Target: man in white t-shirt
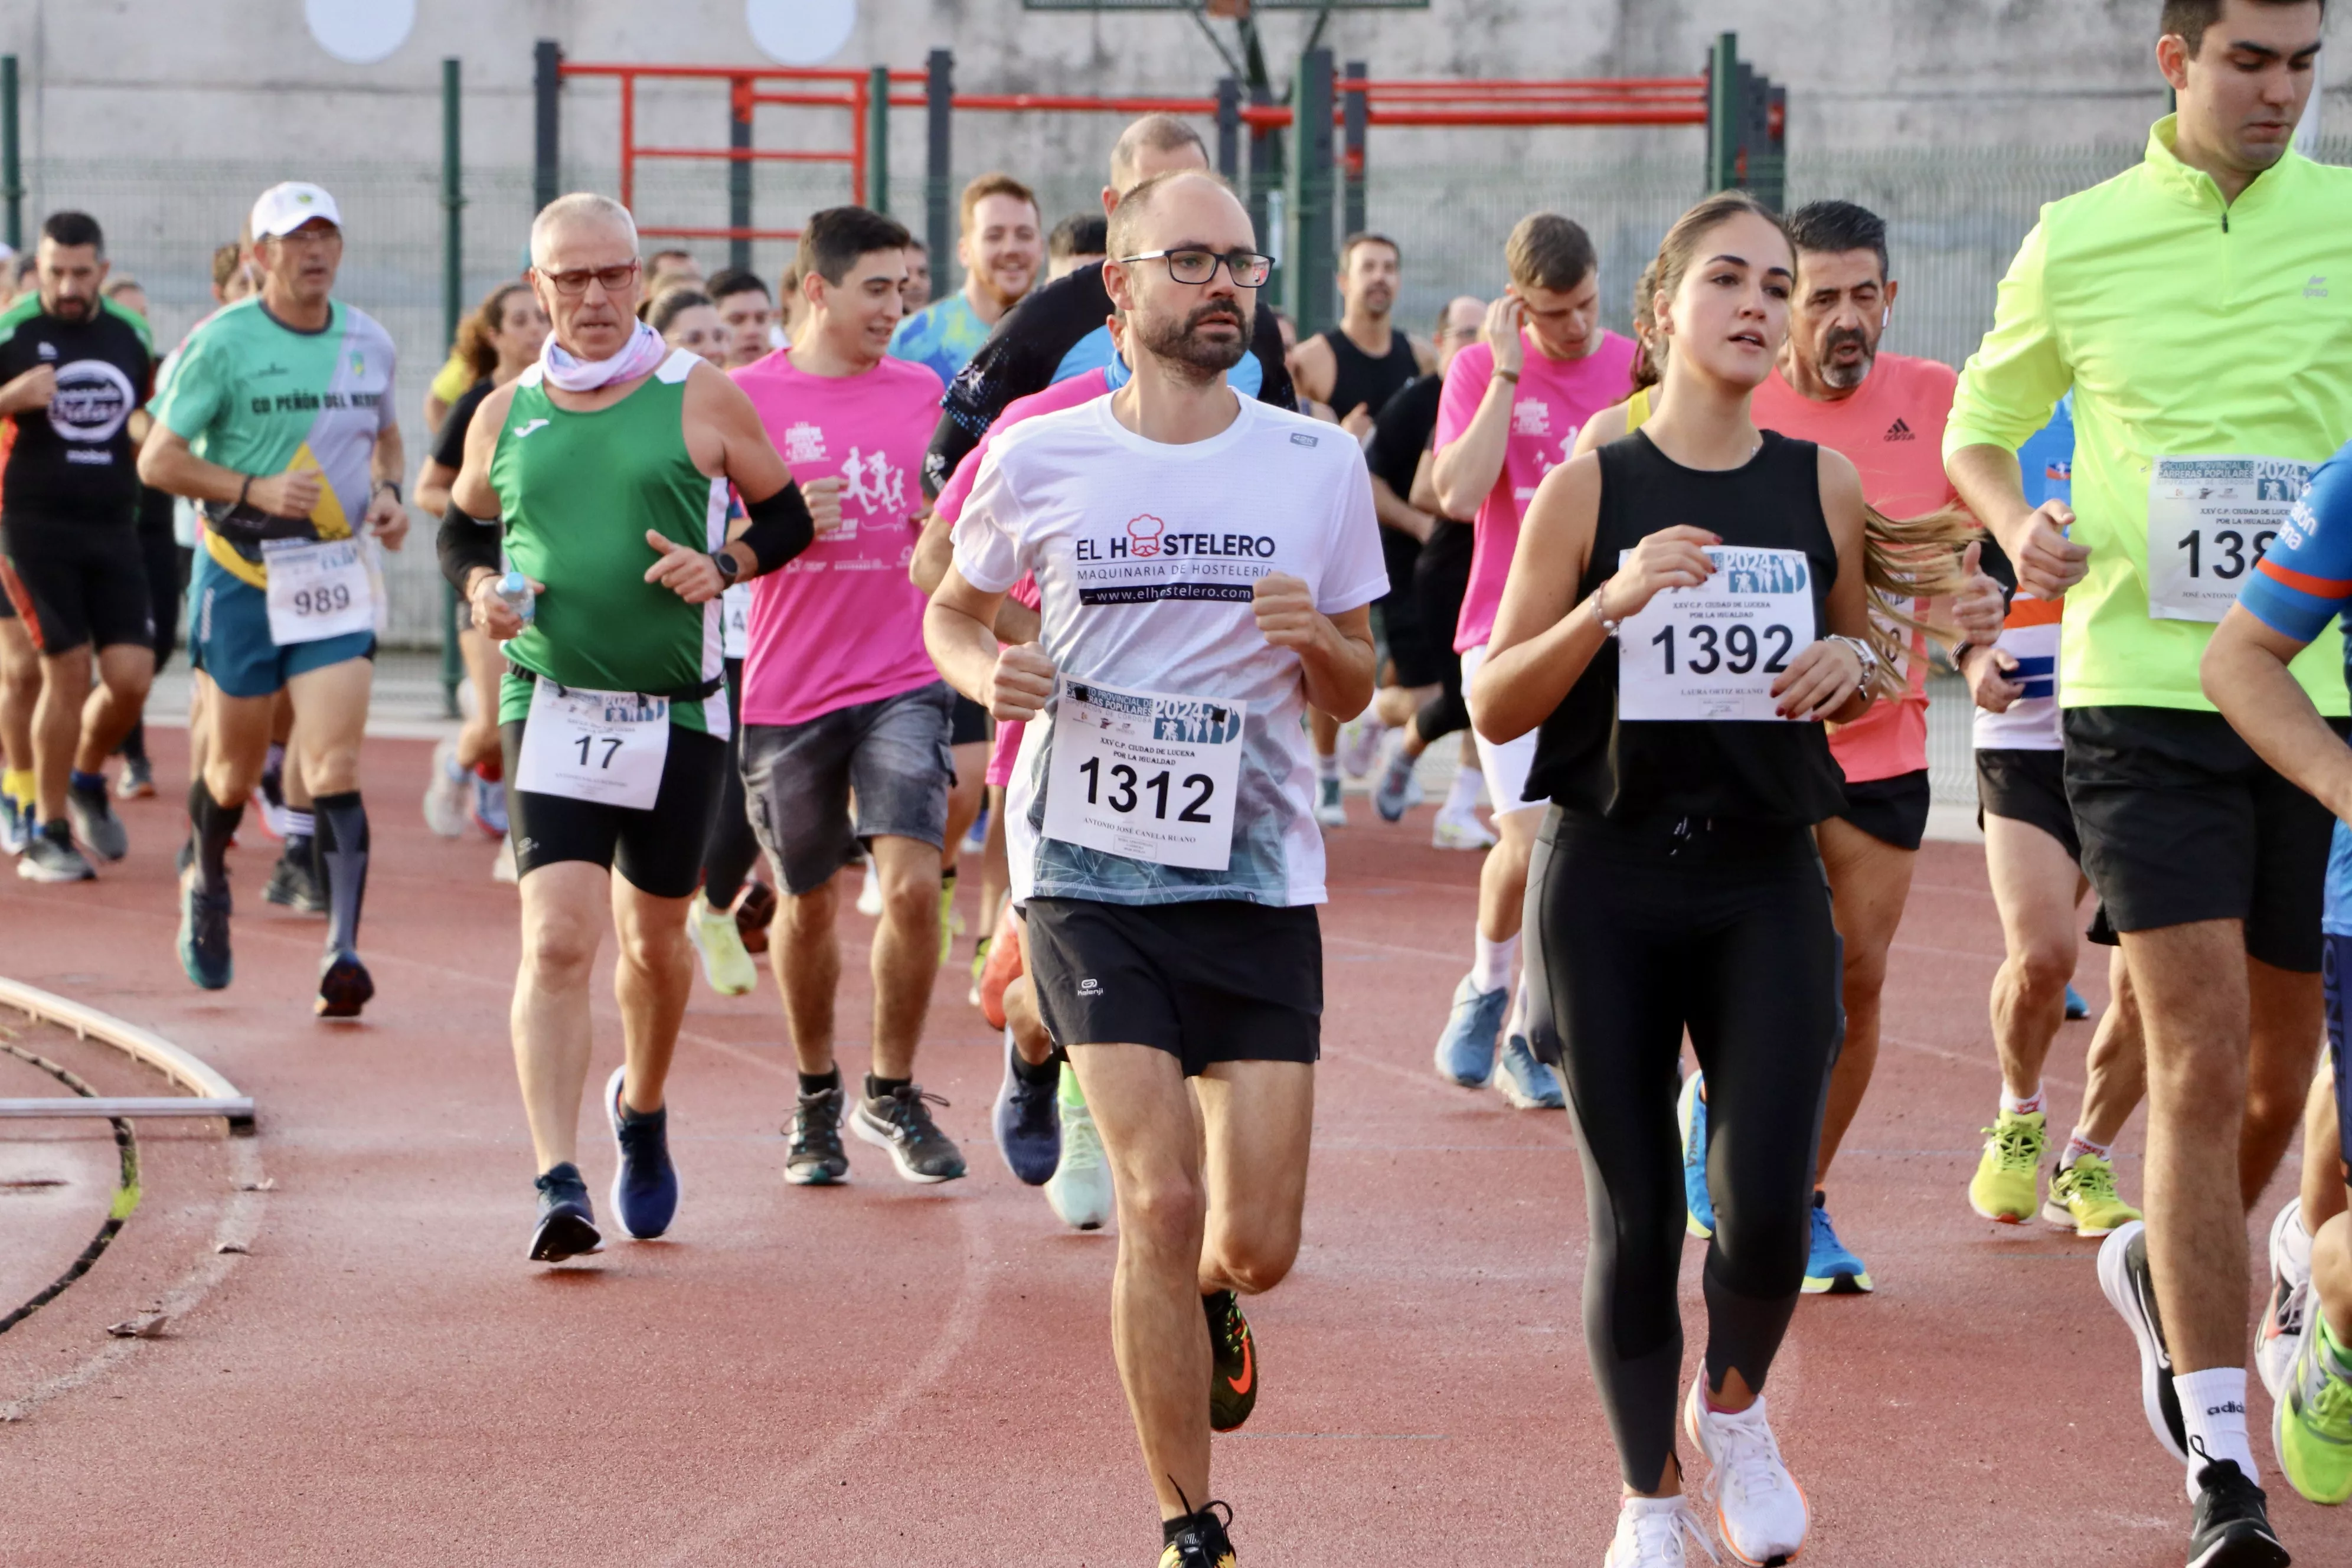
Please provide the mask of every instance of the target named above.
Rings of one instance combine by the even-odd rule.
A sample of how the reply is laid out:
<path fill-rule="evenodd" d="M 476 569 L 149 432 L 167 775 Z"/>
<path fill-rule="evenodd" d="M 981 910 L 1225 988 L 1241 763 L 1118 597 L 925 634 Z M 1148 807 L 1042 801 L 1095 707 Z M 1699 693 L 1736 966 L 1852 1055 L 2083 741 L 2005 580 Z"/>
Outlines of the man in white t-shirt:
<path fill-rule="evenodd" d="M 1244 210 L 1215 175 L 1190 170 L 1143 181 L 1111 216 L 1105 283 L 1126 324 L 1134 379 L 1116 394 L 1000 432 L 954 530 L 954 563 L 928 610 L 927 646 L 950 681 L 1006 721 L 1030 720 L 1006 805 L 1013 898 L 1026 905 L 1028 957 L 1042 1016 L 1081 1079 L 1113 1169 L 1121 1232 L 1113 1343 L 1165 1526 L 1161 1568 L 1210 1568 L 1232 1551 L 1209 1500 L 1210 1435 L 1245 1420 L 1258 1386 L 1252 1340 L 1234 1298 L 1270 1288 L 1288 1271 L 1299 1242 L 1323 990 L 1317 905 L 1326 898 L 1304 710 L 1354 716 L 1370 700 L 1375 665 L 1368 607 L 1387 585 L 1369 481 L 1355 444 L 1329 426 L 1234 395 L 1223 377 L 1247 350 L 1255 295 L 1268 273 Z M 1003 595 L 1027 571 L 1042 592 L 1040 639 L 1000 651 L 992 629 Z"/>

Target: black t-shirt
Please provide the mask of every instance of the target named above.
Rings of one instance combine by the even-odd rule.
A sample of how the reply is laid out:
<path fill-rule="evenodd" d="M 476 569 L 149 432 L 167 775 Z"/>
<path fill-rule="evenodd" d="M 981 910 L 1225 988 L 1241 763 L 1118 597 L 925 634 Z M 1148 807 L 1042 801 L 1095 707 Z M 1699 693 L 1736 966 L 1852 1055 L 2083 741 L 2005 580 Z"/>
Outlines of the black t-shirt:
<path fill-rule="evenodd" d="M 55 367 L 56 394 L 47 409 L 26 409 L 14 416 L 14 438 L 0 483 L 0 510 L 20 518 L 44 517 L 70 522 L 132 523 L 141 490 L 128 419 L 152 395 L 154 360 L 145 322 L 110 300 L 102 300 L 90 320 L 73 322 L 44 312 L 37 292 L 0 312 L 0 385 L 42 364 Z"/>
<path fill-rule="evenodd" d="M 486 377 L 472 384 L 450 405 L 436 436 L 430 459 L 451 469 L 462 469 L 466 442 L 471 421 L 480 405 L 496 388 L 495 381 Z"/>
<path fill-rule="evenodd" d="M 1440 407 L 1444 377 L 1433 374 L 1417 377 L 1399 389 L 1376 414 L 1367 449 L 1367 460 L 1370 470 L 1383 479 L 1399 498 L 1409 500 L 1421 458 L 1432 442 Z"/>

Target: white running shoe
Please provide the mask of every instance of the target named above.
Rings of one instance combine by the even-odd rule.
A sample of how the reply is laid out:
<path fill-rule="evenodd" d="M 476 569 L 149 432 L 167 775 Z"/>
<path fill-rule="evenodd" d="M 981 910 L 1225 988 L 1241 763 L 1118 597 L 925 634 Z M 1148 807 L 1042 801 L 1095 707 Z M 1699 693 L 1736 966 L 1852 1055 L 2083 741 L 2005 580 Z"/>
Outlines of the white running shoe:
<path fill-rule="evenodd" d="M 1349 822 L 1347 810 L 1343 800 L 1341 781 L 1336 777 L 1318 780 L 1314 818 L 1324 828 L 1345 827 Z"/>
<path fill-rule="evenodd" d="M 1604 1560 L 1603 1568 L 1684 1568 L 1687 1562 L 1686 1543 L 1695 1543 L 1710 1562 L 1720 1562 L 1684 1496 L 1655 1499 L 1631 1497 L 1622 1500 L 1616 1532 Z"/>
<path fill-rule="evenodd" d="M 512 885 L 519 881 L 519 871 L 511 835 L 501 840 L 500 847 L 494 860 L 491 875 L 495 882 Z"/>
<path fill-rule="evenodd" d="M 2269 1234 L 2268 1246 L 2271 1288 L 2258 1331 L 2256 1363 L 2261 1381 L 2275 1400 L 2291 1375 L 2304 1340 L 2308 1319 L 2312 1240 L 2302 1224 L 2299 1196 L 2289 1201 L 2275 1216 Z"/>
<path fill-rule="evenodd" d="M 1498 837 L 1471 808 L 1457 809 L 1449 805 L 1441 807 L 1434 819 L 1432 844 L 1437 849 L 1481 851 L 1496 847 Z"/>
<path fill-rule="evenodd" d="M 1045 1197 L 1055 1215 L 1066 1226 L 1083 1232 L 1102 1228 L 1113 1213 L 1114 1193 L 1099 1135 L 1084 1100 L 1064 1094 L 1057 1104 L 1062 1126 L 1062 1151 L 1055 1173 L 1045 1185 Z M 1061 1069 L 1066 1077 L 1073 1071 L 1066 1063 Z"/>
<path fill-rule="evenodd" d="M 877 873 L 870 862 L 865 868 L 863 884 L 856 907 L 859 914 L 877 920 L 883 913 L 882 895 Z"/>
<path fill-rule="evenodd" d="M 429 829 L 439 837 L 451 838 L 461 837 L 471 820 L 471 774 L 457 764 L 457 743 L 455 737 L 446 737 L 436 745 L 431 763 L 432 774 L 423 797 L 423 814 Z"/>
<path fill-rule="evenodd" d="M 1695 1381 L 1685 1408 L 1685 1430 L 1712 1467 L 1707 1489 L 1717 1504 L 1718 1531 L 1725 1545 L 1742 1564 L 1759 1565 L 1793 1558 L 1803 1547 L 1809 1523 L 1809 1510 L 1804 1496 L 1785 1466 L 1768 1422 L 1765 1399 L 1760 1394 L 1748 1410 L 1733 1413 L 1715 1411 L 1705 1401 L 1702 1379 Z"/>
<path fill-rule="evenodd" d="M 1341 726 L 1338 754 L 1343 774 L 1349 779 L 1363 780 L 1381 760 L 1382 742 L 1388 728 L 1374 718 L 1360 716 Z"/>
<path fill-rule="evenodd" d="M 757 985 L 757 967 L 742 942 L 740 931 L 731 910 L 714 909 L 703 891 L 697 890 L 685 921 L 689 941 L 698 956 L 703 973 L 712 988 L 726 996 L 749 994 Z"/>

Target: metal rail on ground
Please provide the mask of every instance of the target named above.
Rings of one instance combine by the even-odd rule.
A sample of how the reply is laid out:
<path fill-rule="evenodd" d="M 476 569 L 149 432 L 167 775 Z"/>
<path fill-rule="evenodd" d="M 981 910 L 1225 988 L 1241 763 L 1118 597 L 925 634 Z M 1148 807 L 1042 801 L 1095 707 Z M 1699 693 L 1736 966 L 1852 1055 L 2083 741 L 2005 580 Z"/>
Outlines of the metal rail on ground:
<path fill-rule="evenodd" d="M 223 1116 L 233 1134 L 249 1136 L 255 1131 L 256 1103 L 223 1075 L 194 1055 L 152 1032 L 103 1012 L 25 983 L 0 976 L 0 1004 L 121 1050 L 190 1090 L 193 1097 L 61 1098 L 33 1100 L 0 1100 L 0 1119 L 67 1116 Z"/>

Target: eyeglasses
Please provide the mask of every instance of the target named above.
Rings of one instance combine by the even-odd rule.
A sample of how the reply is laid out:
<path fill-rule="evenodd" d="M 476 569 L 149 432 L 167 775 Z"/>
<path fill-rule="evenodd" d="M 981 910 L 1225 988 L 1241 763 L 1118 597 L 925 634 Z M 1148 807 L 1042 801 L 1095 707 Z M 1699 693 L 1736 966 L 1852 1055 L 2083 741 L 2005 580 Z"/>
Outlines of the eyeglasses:
<path fill-rule="evenodd" d="M 600 284 L 608 294 L 617 294 L 631 285 L 639 274 L 640 262 L 634 260 L 626 264 L 599 268 L 582 268 L 555 272 L 541 272 L 538 275 L 547 279 L 561 296 L 578 297 L 585 294 L 591 279 Z"/>
<path fill-rule="evenodd" d="M 1236 287 L 1254 289 L 1265 285 L 1274 264 L 1273 258 L 1242 250 L 1223 255 L 1199 248 L 1161 249 L 1118 258 L 1122 266 L 1158 258 L 1164 260 L 1173 280 L 1189 285 L 1206 285 L 1213 279 L 1220 263 L 1226 268 Z"/>

